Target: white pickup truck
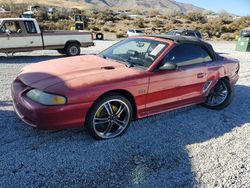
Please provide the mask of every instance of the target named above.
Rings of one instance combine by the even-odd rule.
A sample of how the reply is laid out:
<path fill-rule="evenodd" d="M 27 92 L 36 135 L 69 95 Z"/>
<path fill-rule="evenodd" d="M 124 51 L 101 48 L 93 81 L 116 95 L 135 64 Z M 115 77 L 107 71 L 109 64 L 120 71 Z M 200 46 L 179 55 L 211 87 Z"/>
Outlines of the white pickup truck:
<path fill-rule="evenodd" d="M 93 41 L 92 32 L 74 31 L 43 31 L 42 33 L 37 22 L 35 19 L 19 18 L 7 18 L 5 19 L 0 19 L 0 52 L 5 53 L 10 53 L 30 51 L 39 50 L 58 50 L 59 53 L 68 55 L 69 56 L 75 56 L 80 54 L 80 47 L 88 47 L 94 45 Z"/>

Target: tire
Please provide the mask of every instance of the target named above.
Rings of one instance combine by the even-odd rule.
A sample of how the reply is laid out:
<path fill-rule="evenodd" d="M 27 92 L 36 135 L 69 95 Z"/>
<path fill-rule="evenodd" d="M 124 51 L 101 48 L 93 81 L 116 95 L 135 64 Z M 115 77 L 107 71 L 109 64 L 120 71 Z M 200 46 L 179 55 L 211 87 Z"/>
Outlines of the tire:
<path fill-rule="evenodd" d="M 80 49 L 80 45 L 79 45 L 76 43 L 71 43 L 67 45 L 66 48 L 66 55 L 69 56 L 76 56 L 80 54 L 81 50 Z"/>
<path fill-rule="evenodd" d="M 115 93 L 110 94 L 110 95 L 102 97 L 98 100 L 94 104 L 90 110 L 86 121 L 86 128 L 90 135 L 97 140 L 110 139 L 123 135 L 129 127 L 133 116 L 133 110 L 130 102 L 123 96 L 116 93 Z"/>
<path fill-rule="evenodd" d="M 67 52 L 63 49 L 58 49 L 57 52 L 63 55 L 67 54 L 65 53 Z"/>
<path fill-rule="evenodd" d="M 229 81 L 227 79 L 223 78 L 221 79 L 220 79 L 211 91 L 207 98 L 207 101 L 204 103 L 202 105 L 207 108 L 215 110 L 221 110 L 227 107 L 232 101 L 234 97 L 234 87 L 231 86 Z M 217 100 L 216 98 L 217 96 Z M 215 99 L 212 99 L 213 98 Z"/>
<path fill-rule="evenodd" d="M 101 33 L 97 33 L 96 36 L 96 40 L 103 40 L 104 39 L 104 35 Z"/>

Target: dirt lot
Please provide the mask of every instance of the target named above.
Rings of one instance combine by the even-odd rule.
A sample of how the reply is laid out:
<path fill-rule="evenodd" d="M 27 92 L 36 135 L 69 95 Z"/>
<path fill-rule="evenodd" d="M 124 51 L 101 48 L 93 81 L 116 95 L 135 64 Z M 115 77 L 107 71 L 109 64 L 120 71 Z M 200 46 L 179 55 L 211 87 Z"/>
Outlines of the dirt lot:
<path fill-rule="evenodd" d="M 44 131 L 32 129 L 20 121 L 15 114 L 11 103 L 10 84 L 20 69 L 28 64 L 50 59 L 63 57 L 52 51 L 39 51 L 31 53 L 19 53 L 11 58 L 7 58 L 0 54 L 0 156 L 0 187 L 136 187 L 250 187 L 250 53 L 238 52 L 234 51 L 235 43 L 229 42 L 217 42 L 212 44 L 218 52 L 223 55 L 241 59 L 240 79 L 236 87 L 236 96 L 232 104 L 224 110 L 218 112 L 206 109 L 200 106 L 196 106 L 160 115 L 134 122 L 126 134 L 119 138 L 107 141 L 95 141 L 86 133 L 80 129 L 57 131 Z M 115 42 L 103 41 L 88 49 L 83 49 L 83 53 L 96 53 Z"/>

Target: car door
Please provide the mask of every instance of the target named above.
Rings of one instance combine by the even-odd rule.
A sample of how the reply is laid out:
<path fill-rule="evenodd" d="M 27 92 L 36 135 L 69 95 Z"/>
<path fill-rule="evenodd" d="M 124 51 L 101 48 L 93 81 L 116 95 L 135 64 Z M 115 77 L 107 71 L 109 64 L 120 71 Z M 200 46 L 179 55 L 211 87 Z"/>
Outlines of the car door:
<path fill-rule="evenodd" d="M 26 43 L 25 39 L 24 35 L 25 36 L 23 29 L 22 29 L 20 24 L 19 21 L 14 20 L 12 21 L 4 21 L 0 29 L 1 32 L 0 35 L 1 50 L 4 51 L 8 52 L 17 51 L 21 49 L 25 48 L 25 43 Z"/>
<path fill-rule="evenodd" d="M 25 36 L 26 42 L 26 47 L 29 48 L 33 49 L 34 50 L 43 49 L 43 45 L 42 40 L 41 33 L 38 33 L 37 29 L 34 23 L 34 21 L 24 21 L 24 25 L 26 30 L 26 38 Z"/>
<path fill-rule="evenodd" d="M 175 70 L 154 71 L 150 76 L 149 88 L 147 97 L 146 102 L 146 108 L 149 114 L 153 114 L 187 105 L 201 102 L 204 98 L 204 87 L 206 86 L 207 80 L 208 69 L 206 65 L 207 62 L 212 61 L 212 59 L 204 49 L 197 45 L 186 43 L 188 44 L 180 44 L 175 47 L 169 52 L 158 66 L 159 67 L 163 65 L 168 62 L 177 64 L 178 68 Z"/>

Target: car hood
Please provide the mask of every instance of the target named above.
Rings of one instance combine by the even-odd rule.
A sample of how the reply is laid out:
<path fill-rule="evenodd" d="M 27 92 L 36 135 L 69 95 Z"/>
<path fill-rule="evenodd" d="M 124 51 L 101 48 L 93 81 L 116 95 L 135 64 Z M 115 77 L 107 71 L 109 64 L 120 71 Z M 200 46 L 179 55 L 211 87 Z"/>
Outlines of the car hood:
<path fill-rule="evenodd" d="M 66 84 L 71 83 L 73 79 L 75 84 L 79 80 L 78 86 L 91 85 L 98 83 L 105 83 L 105 81 L 110 81 L 116 79 L 124 79 L 132 75 L 137 75 L 140 71 L 136 69 L 127 67 L 123 64 L 118 62 L 102 58 L 98 56 L 94 55 L 86 55 L 82 56 L 66 58 L 60 58 L 55 60 L 51 60 L 35 64 L 29 65 L 23 68 L 17 77 L 26 85 L 33 88 L 37 88 L 42 90 L 46 90 L 46 88 L 53 86 L 60 83 L 64 83 L 67 87 L 74 86 Z"/>

